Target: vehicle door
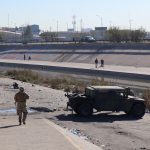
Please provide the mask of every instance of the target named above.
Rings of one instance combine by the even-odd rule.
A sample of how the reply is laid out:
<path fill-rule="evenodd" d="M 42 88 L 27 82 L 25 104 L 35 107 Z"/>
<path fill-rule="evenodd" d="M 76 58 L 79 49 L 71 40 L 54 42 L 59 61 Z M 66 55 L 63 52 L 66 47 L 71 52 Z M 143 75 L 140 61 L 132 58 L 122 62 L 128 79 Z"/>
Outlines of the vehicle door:
<path fill-rule="evenodd" d="M 115 109 L 117 106 L 117 104 L 119 100 L 119 98 L 116 92 L 115 91 L 111 91 L 112 90 L 108 91 L 97 91 L 97 94 L 96 94 L 94 102 L 94 106 L 97 110 L 102 111 L 111 111 L 115 110 Z"/>

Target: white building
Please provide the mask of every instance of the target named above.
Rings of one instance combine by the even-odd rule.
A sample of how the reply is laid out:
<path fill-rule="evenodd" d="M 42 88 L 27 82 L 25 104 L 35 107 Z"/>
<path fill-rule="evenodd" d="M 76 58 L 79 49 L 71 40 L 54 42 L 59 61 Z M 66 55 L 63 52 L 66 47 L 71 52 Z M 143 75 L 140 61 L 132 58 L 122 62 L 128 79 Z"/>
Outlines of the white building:
<path fill-rule="evenodd" d="M 2 35 L 2 41 L 5 42 L 21 42 L 22 40 L 22 34 L 16 32 L 12 32 L 8 31 L 0 30 L 0 34 Z"/>
<path fill-rule="evenodd" d="M 150 40 L 150 32 L 147 32 L 145 37 L 143 38 L 146 40 Z"/>
<path fill-rule="evenodd" d="M 33 24 L 35 25 L 29 25 L 30 28 L 33 35 L 39 35 L 40 32 L 39 25 Z M 18 30 L 18 32 L 22 33 L 26 30 L 27 26 L 22 26 L 24 27 L 19 27 Z"/>
<path fill-rule="evenodd" d="M 95 31 L 94 29 L 92 32 L 93 37 L 97 40 L 105 40 L 106 38 L 107 27 L 95 27 Z"/>

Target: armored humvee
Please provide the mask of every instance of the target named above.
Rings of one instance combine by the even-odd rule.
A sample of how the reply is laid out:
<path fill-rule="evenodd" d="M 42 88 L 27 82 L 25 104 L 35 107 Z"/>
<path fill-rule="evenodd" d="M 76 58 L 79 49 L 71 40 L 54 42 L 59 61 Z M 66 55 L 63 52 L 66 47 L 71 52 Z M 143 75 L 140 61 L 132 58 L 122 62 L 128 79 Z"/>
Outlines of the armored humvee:
<path fill-rule="evenodd" d="M 70 94 L 67 93 L 66 96 L 67 96 L 69 100 L 67 103 L 67 108 L 70 107 L 71 107 L 73 111 L 80 115 L 84 116 L 88 116 L 93 114 L 93 109 L 95 109 L 98 111 L 114 111 L 118 112 L 119 111 L 123 111 L 127 114 L 130 114 L 136 117 L 140 118 L 144 116 L 145 112 L 145 108 L 144 99 L 139 98 L 135 96 L 134 95 L 130 88 L 125 88 L 117 86 L 90 86 L 85 88 L 85 93 L 83 94 L 74 93 Z"/>

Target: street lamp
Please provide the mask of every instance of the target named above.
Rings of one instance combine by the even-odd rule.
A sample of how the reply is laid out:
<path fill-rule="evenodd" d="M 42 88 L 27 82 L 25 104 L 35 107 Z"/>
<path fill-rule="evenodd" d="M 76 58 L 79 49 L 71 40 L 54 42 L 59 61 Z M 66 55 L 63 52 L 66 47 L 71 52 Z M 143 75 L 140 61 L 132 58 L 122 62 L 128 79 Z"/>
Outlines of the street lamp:
<path fill-rule="evenodd" d="M 109 28 L 113 27 L 112 26 L 112 21 L 109 21 Z"/>
<path fill-rule="evenodd" d="M 66 23 L 67 30 L 68 32 L 68 23 Z"/>
<path fill-rule="evenodd" d="M 58 19 L 57 21 L 57 34 L 58 32 Z"/>
<path fill-rule="evenodd" d="M 16 35 L 16 29 L 17 31 L 16 23 L 14 24 L 15 28 L 14 26 L 15 30 L 15 44 L 17 42 Z"/>
<path fill-rule="evenodd" d="M 101 27 L 103 27 L 103 20 L 101 16 L 99 15 L 95 15 L 100 19 L 101 23 Z"/>
<path fill-rule="evenodd" d="M 103 27 L 102 29 L 103 25 L 103 20 L 101 16 L 99 15 L 95 15 L 100 19 L 101 23 L 101 40 L 103 40 Z"/>
<path fill-rule="evenodd" d="M 58 19 L 57 21 L 57 43 L 58 41 Z"/>
<path fill-rule="evenodd" d="M 131 31 L 131 29 L 133 20 L 130 19 L 129 22 L 129 26 Z"/>

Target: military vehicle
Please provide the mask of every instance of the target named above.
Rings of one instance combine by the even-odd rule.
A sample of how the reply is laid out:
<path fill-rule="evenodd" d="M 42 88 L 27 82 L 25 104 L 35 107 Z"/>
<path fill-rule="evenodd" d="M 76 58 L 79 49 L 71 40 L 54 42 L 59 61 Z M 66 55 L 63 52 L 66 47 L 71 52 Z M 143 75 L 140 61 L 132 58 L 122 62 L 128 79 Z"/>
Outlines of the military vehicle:
<path fill-rule="evenodd" d="M 131 88 L 125 88 L 117 86 L 90 86 L 85 88 L 85 92 L 84 94 L 72 93 L 71 94 L 67 93 L 66 96 L 67 96 L 69 100 L 67 103 L 67 108 L 70 107 L 71 107 L 73 111 L 80 115 L 84 116 L 88 116 L 93 114 L 93 109 L 95 109 L 98 111 L 116 111 L 114 112 L 124 111 L 126 114 L 134 116 L 140 118 L 144 116 L 145 112 L 145 106 L 144 99 L 134 96 L 133 92 L 129 89 Z"/>

